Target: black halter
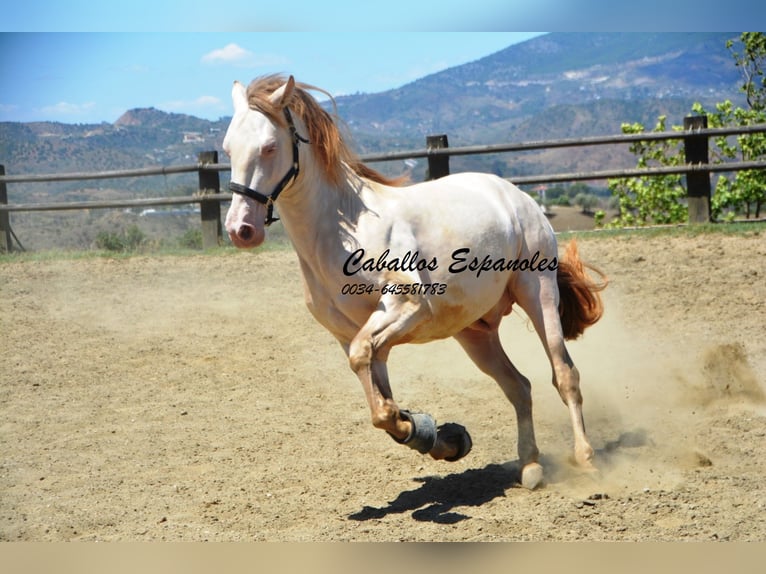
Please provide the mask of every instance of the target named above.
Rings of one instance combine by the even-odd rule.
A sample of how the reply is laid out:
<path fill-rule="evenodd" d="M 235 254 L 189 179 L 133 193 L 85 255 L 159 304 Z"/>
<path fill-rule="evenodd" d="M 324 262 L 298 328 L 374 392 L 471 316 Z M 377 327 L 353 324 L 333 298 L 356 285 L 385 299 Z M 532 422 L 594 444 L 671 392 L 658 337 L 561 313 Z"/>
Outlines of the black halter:
<path fill-rule="evenodd" d="M 264 225 L 268 226 L 280 218 L 273 217 L 273 206 L 279 195 L 299 174 L 299 155 L 298 146 L 301 142 L 309 144 L 309 140 L 302 137 L 297 132 L 290 113 L 286 106 L 283 110 L 291 136 L 292 141 L 293 163 L 289 170 L 276 186 L 270 195 L 266 195 L 256 190 L 234 182 L 230 182 L 229 186 L 229 190 L 233 192 L 250 198 L 258 202 L 267 206 L 267 214 Z"/>

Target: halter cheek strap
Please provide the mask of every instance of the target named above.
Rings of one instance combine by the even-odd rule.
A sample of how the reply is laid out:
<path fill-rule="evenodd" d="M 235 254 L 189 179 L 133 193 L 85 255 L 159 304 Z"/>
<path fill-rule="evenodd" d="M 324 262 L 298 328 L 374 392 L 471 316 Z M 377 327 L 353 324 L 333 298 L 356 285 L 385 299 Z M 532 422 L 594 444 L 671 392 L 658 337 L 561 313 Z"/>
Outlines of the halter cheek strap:
<path fill-rule="evenodd" d="M 291 167 L 285 175 L 278 183 L 270 195 L 266 195 L 256 190 L 241 184 L 230 182 L 228 189 L 234 193 L 248 197 L 266 206 L 267 210 L 265 225 L 268 226 L 279 219 L 273 216 L 273 209 L 274 203 L 280 194 L 299 174 L 299 155 L 298 146 L 300 142 L 308 144 L 309 141 L 298 134 L 290 113 L 286 106 L 283 110 L 291 135 L 292 145 L 293 161 Z"/>

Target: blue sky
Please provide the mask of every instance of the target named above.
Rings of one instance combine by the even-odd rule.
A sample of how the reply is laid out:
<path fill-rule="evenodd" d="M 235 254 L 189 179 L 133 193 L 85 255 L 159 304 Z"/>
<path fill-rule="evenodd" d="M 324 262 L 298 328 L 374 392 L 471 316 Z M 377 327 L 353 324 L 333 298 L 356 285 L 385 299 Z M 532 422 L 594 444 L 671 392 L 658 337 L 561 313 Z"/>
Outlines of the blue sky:
<path fill-rule="evenodd" d="M 241 32 L 247 31 L 416 32 L 443 31 L 492 32 L 518 30 L 583 31 L 726 31 L 759 28 L 758 22 L 763 20 L 763 9 L 756 10 L 754 0 L 642 0 L 638 2 L 620 2 L 616 0 L 389 0 L 374 2 L 359 0 L 161 0 L 132 0 L 128 2 L 81 0 L 15 0 L 4 3 L 0 31 L 145 31 L 159 32 L 196 31 Z"/>
<path fill-rule="evenodd" d="M 218 0 L 214 2 L 133 0 L 129 3 L 82 0 L 16 0 L 4 6 L 0 27 L 0 121 L 59 121 L 69 123 L 113 122 L 128 108 L 151 107 L 213 119 L 230 114 L 230 85 L 235 78 L 245 82 L 263 73 L 286 72 L 338 95 L 359 92 L 376 92 L 394 88 L 434 72 L 485 56 L 537 34 L 502 30 L 590 31 L 732 31 L 759 27 L 750 0 L 727 0 L 724 11 L 715 0 L 644 0 L 636 4 L 605 0 L 387 0 L 379 3 L 360 0 Z"/>
<path fill-rule="evenodd" d="M 234 79 L 246 82 L 261 74 L 277 72 L 292 73 L 297 79 L 320 86 L 335 95 L 359 92 L 377 92 L 399 86 L 428 74 L 482 57 L 533 35 L 525 33 L 256 33 L 0 33 L 0 78 L 14 78 L 0 87 L 0 121 L 59 121 L 67 123 L 85 123 L 112 122 L 129 108 L 150 107 L 212 119 L 231 114 L 230 90 Z"/>

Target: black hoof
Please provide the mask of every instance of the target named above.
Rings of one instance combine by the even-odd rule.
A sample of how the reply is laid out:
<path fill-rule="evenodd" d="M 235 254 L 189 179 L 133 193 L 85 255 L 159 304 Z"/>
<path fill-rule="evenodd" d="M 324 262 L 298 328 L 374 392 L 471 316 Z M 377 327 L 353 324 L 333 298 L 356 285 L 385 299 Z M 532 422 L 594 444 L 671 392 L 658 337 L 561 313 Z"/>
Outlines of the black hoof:
<path fill-rule="evenodd" d="M 450 457 L 445 457 L 445 461 L 453 462 L 462 458 L 470 452 L 472 447 L 472 441 L 470 436 L 465 427 L 456 423 L 446 423 L 438 427 L 437 439 L 456 448 L 458 453 Z"/>

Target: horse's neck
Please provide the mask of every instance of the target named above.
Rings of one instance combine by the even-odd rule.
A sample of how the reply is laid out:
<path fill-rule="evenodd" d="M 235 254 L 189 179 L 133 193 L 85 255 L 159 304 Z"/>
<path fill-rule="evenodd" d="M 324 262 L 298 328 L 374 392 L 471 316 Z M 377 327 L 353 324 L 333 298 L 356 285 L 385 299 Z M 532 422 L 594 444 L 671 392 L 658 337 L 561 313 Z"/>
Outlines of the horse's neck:
<path fill-rule="evenodd" d="M 290 193 L 283 195 L 278 203 L 278 210 L 284 226 L 300 258 L 306 260 L 312 265 L 328 263 L 335 258 L 341 256 L 341 252 L 347 249 L 351 231 L 364 209 L 364 205 L 358 193 L 358 187 L 366 183 L 356 176 L 351 176 L 344 181 L 341 188 L 336 188 L 307 169 L 302 178 L 302 184 Z M 314 261 L 320 257 L 324 261 Z"/>

